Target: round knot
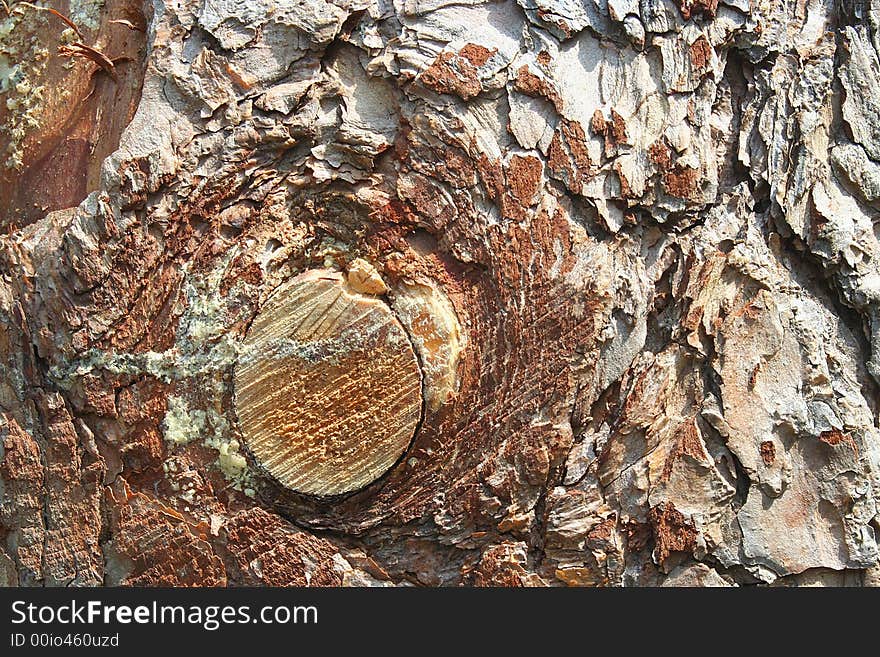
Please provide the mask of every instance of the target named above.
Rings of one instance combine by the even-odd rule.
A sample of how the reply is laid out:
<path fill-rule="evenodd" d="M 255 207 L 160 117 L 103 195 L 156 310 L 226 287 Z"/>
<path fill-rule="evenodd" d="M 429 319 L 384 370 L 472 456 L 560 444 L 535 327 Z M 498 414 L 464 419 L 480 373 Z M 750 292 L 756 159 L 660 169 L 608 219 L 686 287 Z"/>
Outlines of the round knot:
<path fill-rule="evenodd" d="M 406 331 L 382 299 L 357 292 L 338 272 L 312 269 L 279 286 L 256 316 L 246 336 L 234 376 L 235 404 L 244 440 L 257 461 L 285 487 L 301 493 L 324 496 L 347 493 L 367 486 L 389 470 L 408 448 L 421 418 L 423 401 L 420 366 Z"/>

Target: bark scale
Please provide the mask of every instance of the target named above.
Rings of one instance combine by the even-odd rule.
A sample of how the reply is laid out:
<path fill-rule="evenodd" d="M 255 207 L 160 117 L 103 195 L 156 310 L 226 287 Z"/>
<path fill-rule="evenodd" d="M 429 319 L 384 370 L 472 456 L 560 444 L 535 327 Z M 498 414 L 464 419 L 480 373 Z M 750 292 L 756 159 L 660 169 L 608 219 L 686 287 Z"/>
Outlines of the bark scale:
<path fill-rule="evenodd" d="M 65 0 L 51 5 L 78 26 L 14 3 L 0 11 L 0 126 L 7 159 L 2 170 L 0 267 L 0 583 L 26 585 L 382 584 L 467 585 L 743 585 L 872 584 L 878 581 L 880 277 L 877 228 L 880 193 L 880 1 L 467 0 L 155 1 L 144 8 L 116 0 Z M 415 437 L 386 473 L 350 494 L 314 497 L 285 484 L 250 451 L 236 403 L 235 377 L 249 328 L 279 286 L 315 268 L 348 273 L 390 308 L 418 362 L 423 398 Z"/>

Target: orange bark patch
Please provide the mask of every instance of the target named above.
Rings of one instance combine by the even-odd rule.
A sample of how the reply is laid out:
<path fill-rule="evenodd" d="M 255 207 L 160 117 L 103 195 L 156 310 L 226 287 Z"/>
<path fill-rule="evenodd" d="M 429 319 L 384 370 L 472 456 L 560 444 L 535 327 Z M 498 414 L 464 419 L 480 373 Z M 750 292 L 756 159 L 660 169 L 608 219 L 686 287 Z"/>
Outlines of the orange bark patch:
<path fill-rule="evenodd" d="M 548 156 L 548 167 L 553 177 L 564 182 L 572 192 L 578 193 L 582 191 L 584 182 L 592 175 L 592 162 L 587 149 L 586 136 L 582 126 L 578 122 L 562 119 L 551 141 Z"/>
<path fill-rule="evenodd" d="M 482 153 L 477 163 L 478 171 L 490 199 L 495 200 L 499 198 L 503 195 L 504 187 L 504 180 L 502 168 L 498 160 L 491 160 Z"/>
<path fill-rule="evenodd" d="M 474 571 L 474 585 L 478 587 L 523 587 L 522 577 L 525 573 L 524 565 L 521 555 L 509 544 L 503 543 L 488 548 Z"/>
<path fill-rule="evenodd" d="M 458 52 L 459 56 L 465 58 L 476 67 L 482 67 L 497 51 L 497 49 L 490 50 L 483 46 L 476 44 L 468 43 Z"/>
<path fill-rule="evenodd" d="M 668 167 L 671 163 L 671 152 L 668 146 L 661 141 L 659 141 L 654 143 L 649 147 L 648 152 L 649 159 L 662 170 Z"/>
<path fill-rule="evenodd" d="M 240 584 L 278 586 L 339 586 L 343 581 L 335 569 L 334 556 L 338 551 L 332 543 L 300 530 L 276 515 L 257 507 L 241 512 L 234 516 L 226 526 L 226 549 L 229 555 L 230 573 Z"/>
<path fill-rule="evenodd" d="M 687 456 L 696 461 L 705 462 L 706 458 L 705 453 L 695 420 L 691 419 L 679 426 L 673 437 L 673 446 L 666 459 L 661 477 L 662 481 L 668 481 L 671 475 L 676 461 L 683 456 Z"/>
<path fill-rule="evenodd" d="M 509 160 L 507 175 L 507 183 L 512 195 L 525 205 L 531 205 L 541 185 L 542 173 L 542 164 L 536 157 L 515 155 Z"/>
<path fill-rule="evenodd" d="M 776 451 L 774 443 L 771 441 L 763 441 L 760 446 L 760 453 L 762 460 L 766 466 L 770 466 L 775 462 L 776 456 Z"/>
<path fill-rule="evenodd" d="M 819 440 L 831 446 L 836 446 L 845 443 L 851 447 L 854 453 L 859 454 L 854 440 L 851 435 L 844 433 L 836 428 L 822 432 L 819 436 Z"/>
<path fill-rule="evenodd" d="M 147 421 L 160 422 L 165 415 L 167 403 L 167 396 L 170 391 L 171 386 L 151 377 L 146 377 L 120 390 L 117 397 L 119 417 L 125 423 L 131 425 Z"/>
<path fill-rule="evenodd" d="M 560 124 L 560 130 L 571 153 L 572 159 L 578 169 L 588 169 L 592 164 L 587 150 L 586 141 L 587 137 L 581 125 L 575 121 L 563 120 Z"/>
<path fill-rule="evenodd" d="M 514 88 L 518 91 L 528 96 L 543 98 L 549 101 L 553 104 L 557 111 L 561 113 L 563 109 L 563 100 L 556 90 L 549 81 L 536 75 L 529 70 L 528 66 L 524 65 L 518 69 L 516 78 L 514 84 Z"/>
<path fill-rule="evenodd" d="M 833 429 L 822 432 L 819 436 L 819 440 L 833 446 L 838 445 L 848 439 L 847 435 L 836 429 Z"/>
<path fill-rule="evenodd" d="M 125 442 L 120 451 L 126 466 L 137 473 L 158 465 L 164 453 L 164 443 L 158 428 L 165 414 L 167 406 L 167 397 L 171 386 L 151 377 L 146 377 L 120 390 L 117 395 L 117 404 L 119 417 L 128 427 L 125 434 Z"/>
<path fill-rule="evenodd" d="M 691 61 L 694 67 L 698 69 L 703 69 L 707 68 L 711 59 L 712 49 L 705 37 L 700 36 L 690 45 L 689 50 Z"/>
<path fill-rule="evenodd" d="M 663 173 L 663 181 L 664 187 L 667 193 L 673 196 L 684 199 L 688 198 L 696 191 L 698 179 L 699 171 L 693 167 L 676 165 L 675 167 Z"/>
<path fill-rule="evenodd" d="M 626 127 L 622 116 L 620 115 L 612 108 L 610 111 L 611 117 L 611 133 L 614 139 L 615 143 L 626 143 L 627 139 Z"/>
<path fill-rule="evenodd" d="M 611 150 L 615 145 L 627 143 L 627 135 L 625 122 L 622 116 L 612 108 L 610 111 L 610 120 L 606 119 L 600 110 L 596 110 L 591 120 L 591 128 L 594 134 L 603 136 L 605 140 L 605 151 Z"/>
<path fill-rule="evenodd" d="M 626 198 L 634 198 L 635 196 L 631 188 L 628 180 L 623 172 L 619 161 L 614 163 L 613 169 L 617 173 L 620 185 L 620 189 L 621 197 Z"/>
<path fill-rule="evenodd" d="M 693 16 L 700 16 L 711 19 L 715 17 L 718 5 L 718 0 L 680 0 L 679 7 L 682 15 L 685 20 L 689 20 Z"/>
<path fill-rule="evenodd" d="M 36 221 L 50 211 L 77 206 L 89 192 L 99 187 L 103 160 L 118 148 L 120 136 L 134 114 L 138 104 L 145 70 L 147 42 L 144 18 L 137 3 L 108 2 L 94 29 L 77 29 L 77 41 L 63 45 L 59 43 L 60 34 L 69 19 L 53 9 L 54 17 L 45 16 L 39 20 L 23 20 L 17 23 L 16 32 L 22 42 L 31 44 L 30 50 L 20 53 L 24 67 L 31 61 L 41 61 L 40 73 L 31 78 L 33 90 L 19 97 L 14 84 L 10 94 L 4 93 L 0 108 L 0 228 L 18 228 Z M 30 108 L 27 121 L 22 115 L 23 105 L 7 107 L 7 99 L 26 101 Z M 113 22 L 123 14 L 139 27 L 134 30 Z M 3 165 L 13 153 L 17 153 L 19 166 L 8 167 Z M 21 140 L 12 139 L 14 126 L 22 131 Z M 20 5 L 19 17 L 31 11 Z M 70 3 L 54 3 L 61 9 Z M 39 87 L 44 91 L 39 96 L 35 92 Z"/>
<path fill-rule="evenodd" d="M 454 187 L 458 186 L 469 187 L 473 185 L 476 180 L 476 170 L 473 162 L 466 154 L 459 150 L 454 148 L 445 148 L 442 153 L 443 161 L 438 164 L 443 179 L 447 180 Z"/>
<path fill-rule="evenodd" d="M 760 372 L 762 367 L 762 363 L 758 362 L 754 367 L 749 377 L 748 382 L 748 389 L 753 390 L 757 383 Z"/>
<path fill-rule="evenodd" d="M 652 533 L 650 524 L 639 522 L 633 519 L 631 519 L 621 524 L 621 531 L 625 539 L 628 550 L 635 552 L 642 550 L 648 543 Z"/>
<path fill-rule="evenodd" d="M 573 172 L 568 155 L 563 146 L 560 132 L 556 130 L 550 144 L 548 154 L 548 167 L 555 177 L 566 181 L 573 181 Z M 569 182 L 569 187 L 574 190 Z"/>
<path fill-rule="evenodd" d="M 257 285 L 262 281 L 263 273 L 260 264 L 246 258 L 240 254 L 234 258 L 228 274 L 222 279 L 219 289 L 221 295 L 226 296 L 235 283 L 242 281 L 251 285 Z"/>
<path fill-rule="evenodd" d="M 43 513 L 44 497 L 39 492 L 46 475 L 38 443 L 10 416 L 0 413 L 0 435 L 7 434 L 0 439 L 2 455 L 0 459 L 0 477 L 4 484 L 4 502 L 0 507 L 0 527 L 3 527 L 4 547 L 9 550 L 8 554 L 16 560 L 23 571 L 31 573 L 35 579 L 42 578 L 45 532 Z"/>
<path fill-rule="evenodd" d="M 424 86 L 440 94 L 453 94 L 467 100 L 478 95 L 482 89 L 478 76 L 476 68 L 470 60 L 450 52 L 445 52 L 440 54 L 430 67 L 421 74 L 421 81 Z"/>
<path fill-rule="evenodd" d="M 697 533 L 692 523 L 668 501 L 651 509 L 648 518 L 652 526 L 654 536 L 657 558 L 660 563 L 666 560 L 672 552 L 692 552 L 696 544 Z"/>
<path fill-rule="evenodd" d="M 107 386 L 102 377 L 91 374 L 81 376 L 72 394 L 76 404 L 85 412 L 104 417 L 113 417 L 116 413 L 115 399 L 113 390 Z"/>
<path fill-rule="evenodd" d="M 109 524 L 113 539 L 105 548 L 107 554 L 120 566 L 120 572 L 110 574 L 109 583 L 113 585 L 146 586 L 223 586 L 228 584 L 224 565 L 213 549 L 200 527 L 184 519 L 182 515 L 156 498 L 142 493 L 130 494 L 127 490 L 117 497 L 110 489 L 106 489 L 107 502 L 111 510 Z"/>
<path fill-rule="evenodd" d="M 612 517 L 602 521 L 593 527 L 587 534 L 587 538 L 591 541 L 600 543 L 606 543 L 611 541 L 613 537 L 613 533 L 616 526 L 616 518 Z"/>

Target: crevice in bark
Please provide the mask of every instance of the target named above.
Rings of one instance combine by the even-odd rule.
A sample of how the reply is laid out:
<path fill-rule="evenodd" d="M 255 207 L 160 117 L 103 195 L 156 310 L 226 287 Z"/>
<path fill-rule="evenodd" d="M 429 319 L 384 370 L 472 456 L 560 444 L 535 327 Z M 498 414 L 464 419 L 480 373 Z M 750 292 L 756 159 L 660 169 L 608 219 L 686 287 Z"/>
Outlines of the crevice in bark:
<path fill-rule="evenodd" d="M 732 114 L 730 130 L 731 139 L 724 150 L 720 163 L 718 196 L 731 192 L 742 183 L 749 180 L 749 173 L 747 168 L 740 160 L 738 153 L 742 136 L 742 112 L 747 99 L 748 86 L 745 69 L 749 65 L 747 59 L 735 48 L 726 50 L 726 60 L 722 79 L 719 84 L 719 91 L 723 91 L 728 95 Z M 715 110 L 720 102 L 720 94 L 716 93 Z"/>
<path fill-rule="evenodd" d="M 865 363 L 871 355 L 870 332 L 870 319 L 864 312 L 847 304 L 837 278 L 841 273 L 824 261 L 796 236 L 791 231 L 785 223 L 770 212 L 767 216 L 767 230 L 764 235 L 766 240 L 772 227 L 781 238 L 786 247 L 780 251 L 786 256 L 781 263 L 795 280 L 806 289 L 817 290 L 816 300 L 824 306 L 840 320 L 857 342 L 861 353 L 866 354 Z M 866 402 L 877 416 L 877 401 L 880 397 L 880 385 L 867 371 L 864 376 L 858 376 Z M 791 257 L 795 253 L 799 257 Z"/>

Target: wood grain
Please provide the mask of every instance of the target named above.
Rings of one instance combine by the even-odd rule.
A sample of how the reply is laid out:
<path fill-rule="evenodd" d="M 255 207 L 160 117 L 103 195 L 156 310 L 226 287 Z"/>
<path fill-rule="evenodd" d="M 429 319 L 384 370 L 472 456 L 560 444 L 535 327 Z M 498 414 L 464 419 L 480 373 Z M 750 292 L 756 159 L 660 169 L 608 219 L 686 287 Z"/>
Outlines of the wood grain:
<path fill-rule="evenodd" d="M 421 376 L 417 358 L 401 324 L 382 300 L 357 293 L 345 283 L 341 275 L 329 270 L 311 270 L 282 285 L 272 296 L 252 324 L 244 344 L 244 353 L 235 370 L 236 408 L 247 446 L 263 467 L 285 487 L 303 493 L 322 496 L 344 494 L 361 488 L 378 478 L 400 458 L 413 438 L 422 410 Z"/>

